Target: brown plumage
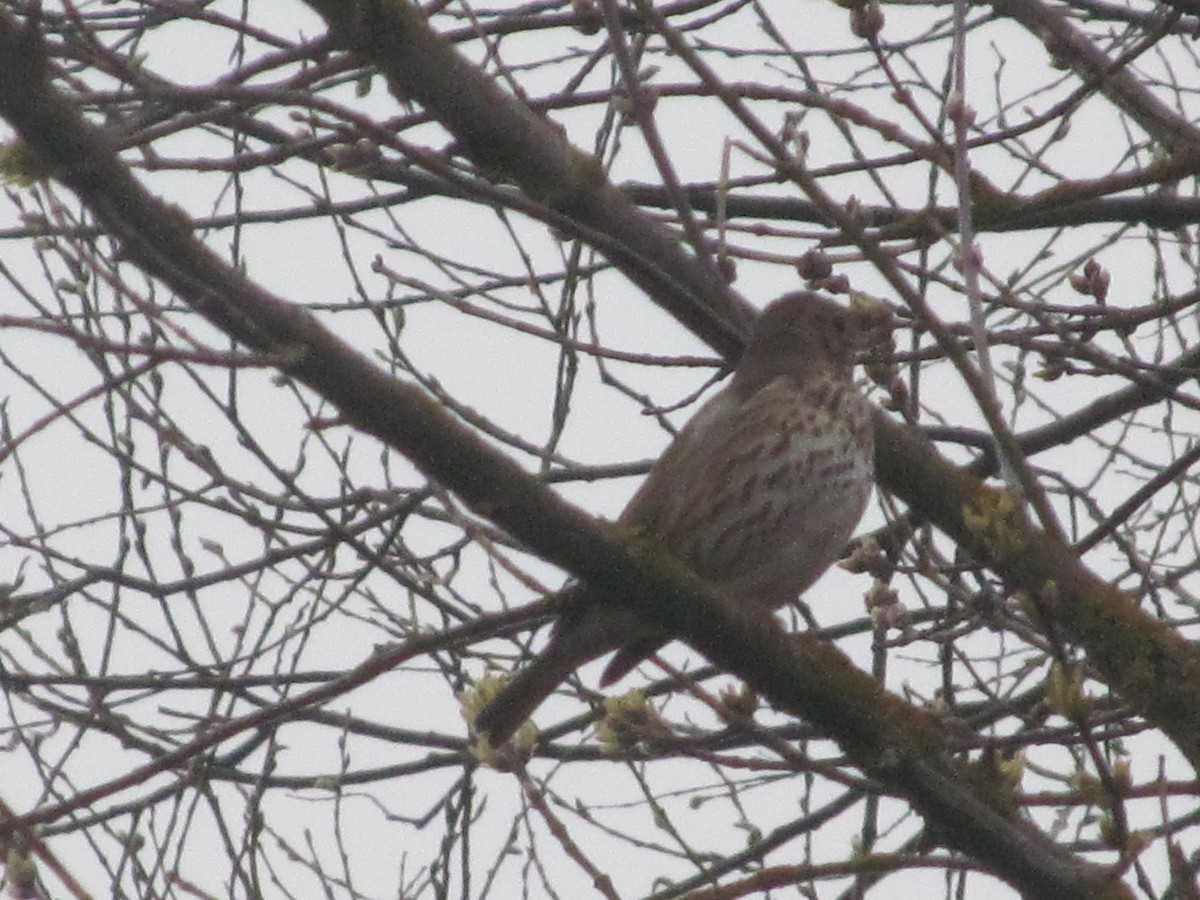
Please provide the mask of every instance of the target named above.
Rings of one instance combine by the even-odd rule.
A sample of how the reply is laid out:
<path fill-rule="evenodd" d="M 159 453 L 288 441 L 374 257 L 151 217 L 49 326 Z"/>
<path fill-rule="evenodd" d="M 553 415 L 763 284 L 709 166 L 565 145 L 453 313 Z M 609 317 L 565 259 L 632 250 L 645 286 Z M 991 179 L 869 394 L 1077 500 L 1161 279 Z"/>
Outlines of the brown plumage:
<path fill-rule="evenodd" d="M 811 293 L 800 292 L 780 298 L 765 309 L 729 384 L 697 412 L 659 459 L 618 520 L 651 535 L 732 598 L 754 602 L 771 611 L 793 600 L 836 560 L 860 518 L 873 482 L 873 443 L 869 406 L 854 387 L 851 370 L 860 327 L 859 316 Z M 642 621 L 630 610 L 586 599 L 569 605 L 546 650 L 516 676 L 480 714 L 475 727 L 500 745 L 575 668 L 612 650 L 618 651 L 601 678 L 602 687 L 620 678 L 670 638 Z M 586 585 L 566 589 L 585 599 Z"/>

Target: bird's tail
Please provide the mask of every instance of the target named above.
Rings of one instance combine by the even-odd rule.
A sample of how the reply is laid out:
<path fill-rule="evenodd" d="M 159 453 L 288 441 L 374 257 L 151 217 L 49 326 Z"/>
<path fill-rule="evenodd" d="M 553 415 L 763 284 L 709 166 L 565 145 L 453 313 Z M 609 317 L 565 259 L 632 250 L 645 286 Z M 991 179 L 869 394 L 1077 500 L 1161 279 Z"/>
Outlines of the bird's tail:
<path fill-rule="evenodd" d="M 575 669 L 618 647 L 629 633 L 626 617 L 591 603 L 577 617 L 569 616 L 560 621 L 548 646 L 509 682 L 479 714 L 475 722 L 476 733 L 488 734 L 493 747 L 505 742 L 536 709 Z"/>
<path fill-rule="evenodd" d="M 577 666 L 586 663 L 590 657 L 574 658 L 566 654 L 553 652 L 553 642 L 544 654 L 536 658 L 515 676 L 479 714 L 475 722 L 476 732 L 489 738 L 493 746 L 498 747 L 510 738 L 525 720 L 529 718 L 540 704 L 554 692 L 558 685 L 568 677 Z"/>
<path fill-rule="evenodd" d="M 629 643 L 621 647 L 602 673 L 599 683 L 601 687 L 608 687 L 621 679 L 662 647 L 664 643 L 663 635 L 652 633 L 644 637 Z"/>

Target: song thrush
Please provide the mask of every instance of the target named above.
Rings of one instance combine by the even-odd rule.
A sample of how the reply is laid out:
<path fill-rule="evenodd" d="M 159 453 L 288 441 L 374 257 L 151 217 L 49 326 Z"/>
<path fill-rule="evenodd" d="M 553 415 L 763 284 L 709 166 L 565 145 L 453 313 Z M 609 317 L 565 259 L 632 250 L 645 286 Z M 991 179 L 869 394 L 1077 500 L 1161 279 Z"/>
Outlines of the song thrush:
<path fill-rule="evenodd" d="M 862 316 L 806 291 L 782 297 L 765 308 L 729 384 L 694 415 L 652 469 L 618 520 L 654 537 L 729 597 L 773 610 L 795 599 L 838 558 L 865 508 L 873 480 L 873 443 L 870 408 L 853 384 L 851 367 L 864 323 Z M 633 610 L 588 598 L 585 584 L 566 588 L 571 597 L 546 649 L 508 684 L 478 716 L 475 729 L 499 746 L 575 668 L 610 651 L 619 650 L 602 675 L 602 687 L 619 679 L 671 637 L 642 621 Z"/>

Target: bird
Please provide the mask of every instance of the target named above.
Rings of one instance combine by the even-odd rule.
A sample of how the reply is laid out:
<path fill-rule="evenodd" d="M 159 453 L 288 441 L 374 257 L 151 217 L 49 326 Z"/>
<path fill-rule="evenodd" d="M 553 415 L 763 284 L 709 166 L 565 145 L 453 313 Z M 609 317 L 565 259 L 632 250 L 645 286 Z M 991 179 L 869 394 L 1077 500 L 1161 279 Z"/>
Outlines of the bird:
<path fill-rule="evenodd" d="M 863 513 L 873 485 L 873 436 L 871 406 L 854 385 L 854 356 L 877 313 L 848 309 L 812 292 L 798 290 L 765 306 L 727 385 L 696 411 L 655 464 L 616 521 L 652 538 L 731 599 L 758 605 L 766 614 L 794 600 L 840 557 Z M 609 652 L 617 651 L 600 678 L 602 688 L 618 680 L 671 639 L 669 634 L 647 623 L 630 606 L 597 599 L 585 583 L 574 583 L 560 592 L 562 612 L 545 649 L 510 681 L 475 717 L 474 730 L 499 748 L 574 669 Z"/>

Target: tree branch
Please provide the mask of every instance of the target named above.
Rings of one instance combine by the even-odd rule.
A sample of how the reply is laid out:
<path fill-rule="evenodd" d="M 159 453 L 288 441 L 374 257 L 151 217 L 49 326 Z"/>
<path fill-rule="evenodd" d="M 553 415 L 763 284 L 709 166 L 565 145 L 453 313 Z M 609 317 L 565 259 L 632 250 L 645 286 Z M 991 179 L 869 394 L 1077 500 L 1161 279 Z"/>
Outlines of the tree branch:
<path fill-rule="evenodd" d="M 50 86 L 50 73 L 35 24 L 22 30 L 11 16 L 0 12 L 0 111 L 54 176 L 75 191 L 139 266 L 164 282 L 211 322 L 338 406 L 349 423 L 395 447 L 468 504 L 550 560 L 616 597 L 655 599 L 638 608 L 761 691 L 778 708 L 806 718 L 834 737 L 862 769 L 907 799 L 929 822 L 934 839 L 970 854 L 1028 895 L 1090 898 L 1129 896 L 1107 870 L 1076 859 L 1034 828 L 1011 815 L 1002 792 L 983 771 L 951 756 L 937 720 L 884 691 L 833 647 L 811 637 L 786 637 L 773 619 L 759 620 L 712 592 L 688 572 L 660 559 L 655 547 L 629 538 L 564 502 L 452 418 L 417 387 L 391 378 L 301 310 L 253 284 L 196 240 L 178 211 L 149 194 L 118 159 L 103 131 L 86 123 L 74 105 Z M 485 101 L 519 113 L 520 105 L 495 90 L 482 91 L 483 76 L 464 63 L 437 71 L 481 88 L 474 101 L 463 98 L 467 83 L 431 93 L 432 102 L 463 106 L 446 124 L 464 128 L 463 147 L 507 176 L 539 183 L 541 199 L 627 241 L 626 224 L 647 238 L 640 252 L 616 260 L 630 275 L 676 293 L 667 303 L 683 322 L 734 354 L 742 313 L 695 268 L 669 235 L 646 220 L 546 123 L 524 114 L 510 144 L 476 128 L 470 104 Z M 1077 585 L 1067 578 L 1079 564 L 1048 546 L 1036 566 L 1011 552 L 1039 536 L 1015 516 L 992 515 L 1005 508 L 973 478 L 945 464 L 912 434 L 880 416 L 877 425 L 883 444 L 879 463 L 885 483 L 1014 580 L 1034 580 L 1043 606 L 1072 611 L 1103 587 L 1080 569 Z M 409 6 L 398 3 L 321 3 L 339 20 L 338 33 L 381 37 L 392 55 L 378 62 L 411 91 L 420 89 L 427 64 L 437 69 L 454 50 L 436 40 Z M 712 306 L 698 314 L 689 285 L 701 287 Z M 1110 589 L 1104 600 L 1136 613 L 1125 597 Z M 562 151 L 550 170 L 538 163 L 549 147 Z M 964 516 L 968 500 L 979 507 L 973 517 Z M 394 55 L 405 59 L 400 69 L 388 65 Z M 656 275 L 639 270 L 653 259 Z M 382 29 L 375 16 L 391 16 Z M 357 50 L 375 46 L 359 38 Z"/>
<path fill-rule="evenodd" d="M 1039 600 L 1040 610 L 1083 647 L 1108 684 L 1175 743 L 1194 767 L 1200 769 L 1200 649 L 1184 641 L 1169 626 L 1140 611 L 1129 596 L 1094 576 L 1063 543 L 1030 524 L 1023 515 L 1003 507 L 977 477 L 948 463 L 920 436 L 880 415 L 876 417 L 877 481 L 1002 576 L 1011 587 Z M 727 294 L 719 291 L 716 301 L 703 271 L 677 249 L 677 242 L 643 217 L 621 193 L 600 179 L 577 177 L 584 169 L 596 176 L 598 169 L 581 162 L 582 153 L 569 145 L 560 132 L 461 58 L 453 46 L 432 31 L 414 8 L 403 2 L 306 0 L 330 22 L 335 36 L 373 61 L 403 95 L 418 101 L 458 138 L 477 165 L 500 172 L 527 192 L 611 238 L 620 246 L 676 246 L 675 250 L 612 259 L 627 276 L 645 286 L 653 277 L 640 269 L 643 257 L 652 259 L 663 291 L 684 290 L 687 285 L 706 283 L 704 294 L 650 292 L 650 296 L 690 327 Z M 692 328 L 726 356 L 736 356 L 740 343 L 733 349 Z M 1003 545 L 978 517 L 1001 516 L 993 525 L 1003 534 Z M 741 314 L 731 310 L 721 321 L 738 321 Z M 637 230 L 615 232 L 633 222 Z M 645 242 L 647 233 L 657 233 L 654 242 Z M 967 524 L 971 514 L 982 529 Z"/>

